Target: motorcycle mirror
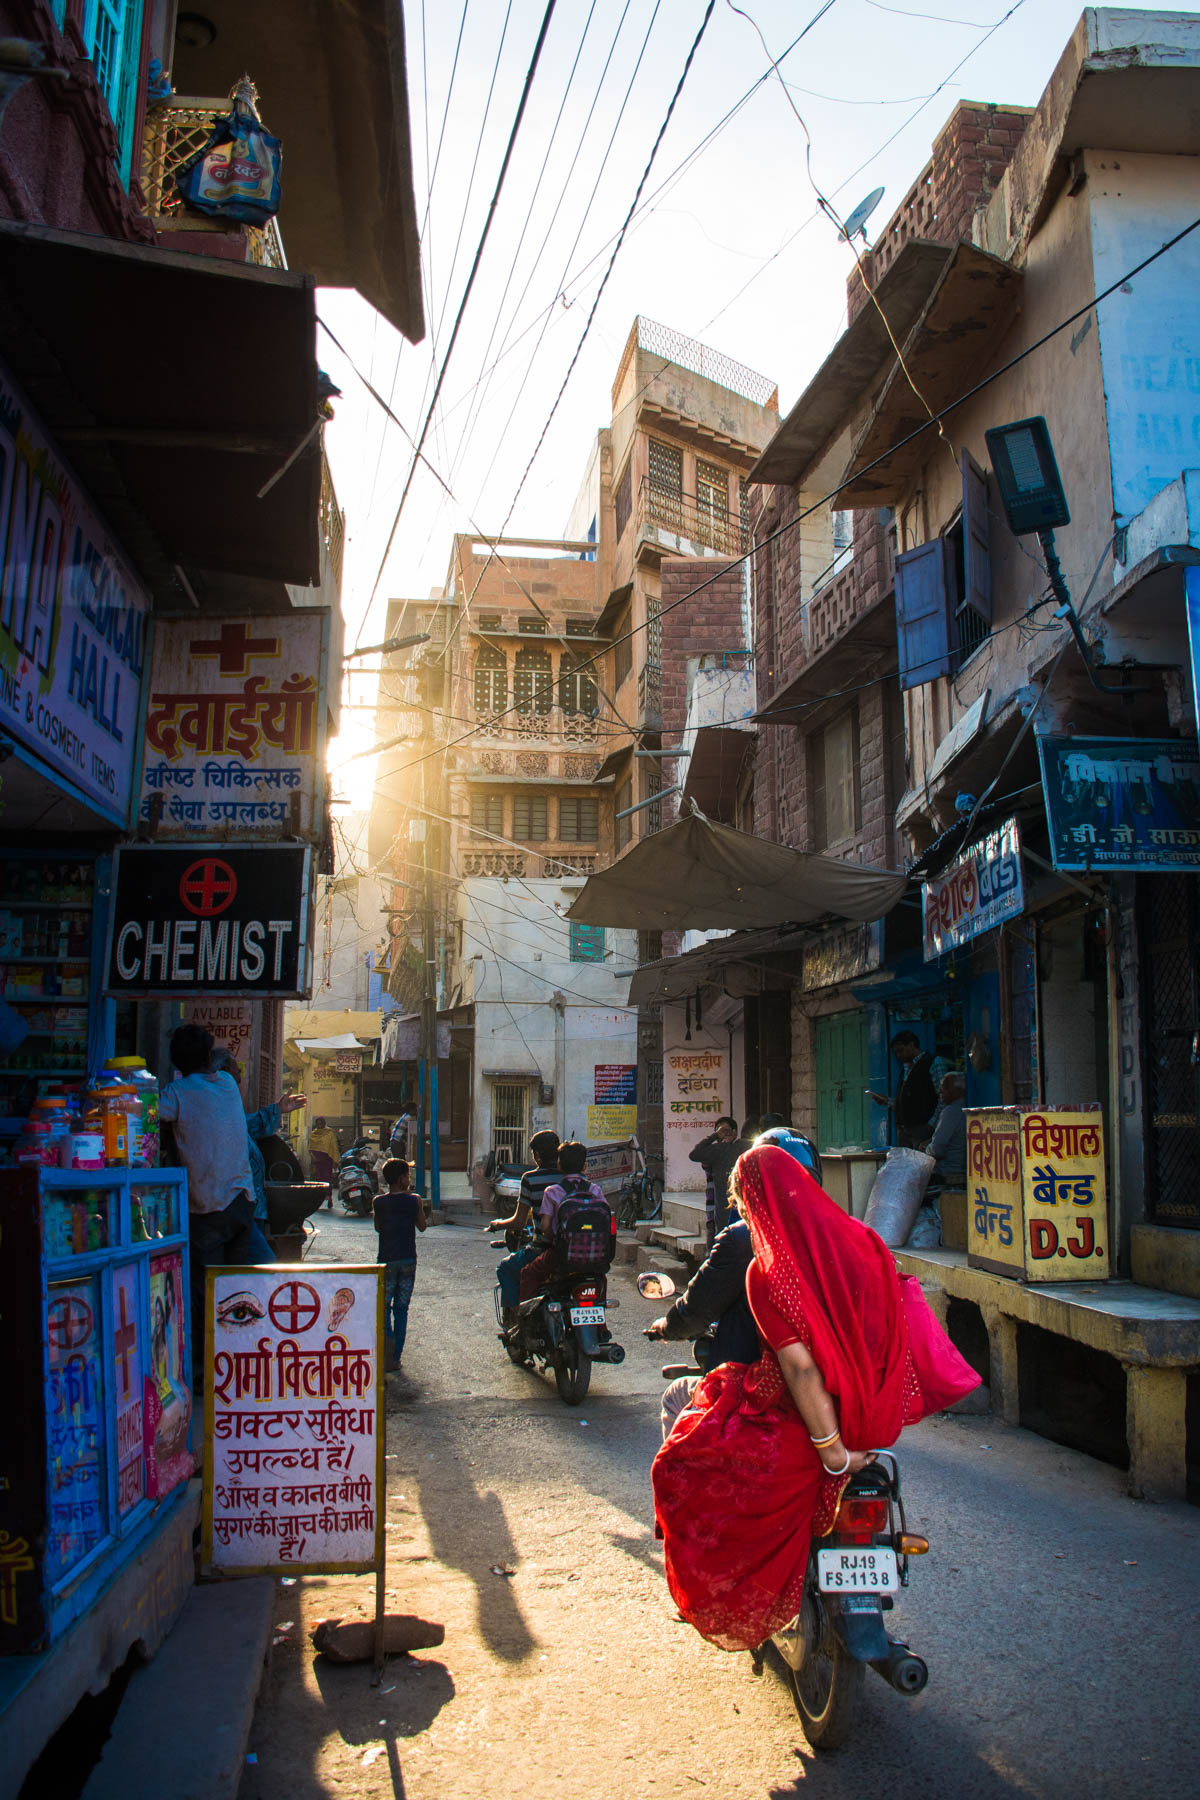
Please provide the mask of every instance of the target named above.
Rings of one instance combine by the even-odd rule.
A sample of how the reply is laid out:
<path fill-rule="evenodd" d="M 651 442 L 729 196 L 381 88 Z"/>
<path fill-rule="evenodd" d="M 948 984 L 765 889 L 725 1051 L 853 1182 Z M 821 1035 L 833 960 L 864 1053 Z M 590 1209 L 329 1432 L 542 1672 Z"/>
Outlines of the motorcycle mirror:
<path fill-rule="evenodd" d="M 669 1275 L 661 1272 L 645 1272 L 637 1277 L 637 1287 L 641 1297 L 654 1300 L 670 1298 L 676 1291 L 675 1283 Z"/>

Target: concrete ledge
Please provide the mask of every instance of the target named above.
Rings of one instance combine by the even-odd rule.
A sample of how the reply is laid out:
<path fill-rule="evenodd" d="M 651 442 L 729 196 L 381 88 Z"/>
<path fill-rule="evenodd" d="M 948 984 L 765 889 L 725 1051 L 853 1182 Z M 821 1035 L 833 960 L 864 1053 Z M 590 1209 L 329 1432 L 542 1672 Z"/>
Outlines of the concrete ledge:
<path fill-rule="evenodd" d="M 235 1800 L 244 1770 L 245 1751 L 269 1647 L 275 1588 L 271 1578 L 258 1577 L 195 1588 L 155 1660 L 131 1679 L 103 1753 L 84 1790 L 82 1800 L 160 1800 L 165 1788 L 172 1800 Z"/>
<path fill-rule="evenodd" d="M 1025 1284 L 967 1267 L 965 1253 L 943 1249 L 895 1252 L 901 1271 L 919 1277 L 944 1324 L 951 1297 L 977 1304 L 988 1332 L 992 1409 L 1009 1424 L 1020 1425 L 1019 1323 L 1031 1324 L 1116 1358 L 1126 1372 L 1126 1434 L 1130 1457 L 1129 1490 L 1135 1497 L 1156 1500 L 1186 1497 L 1186 1407 L 1188 1370 L 1200 1366 L 1200 1301 L 1125 1281 L 1070 1284 Z"/>
<path fill-rule="evenodd" d="M 0 1658 L 0 1800 L 14 1800 L 33 1761 L 87 1693 L 99 1693 L 136 1645 L 145 1656 L 153 1656 L 166 1638 L 192 1590 L 194 1579 L 193 1535 L 200 1513 L 200 1482 L 192 1480 L 182 1498 L 174 1499 L 162 1524 L 87 1611 L 46 1653 Z"/>
<path fill-rule="evenodd" d="M 1200 1232 L 1152 1225 L 1142 1225 L 1133 1228 L 1130 1235 L 1131 1270 L 1134 1281 L 1149 1287 L 1200 1299 Z"/>
<path fill-rule="evenodd" d="M 1025 1284 L 967 1266 L 965 1253 L 946 1249 L 899 1250 L 894 1253 L 901 1269 L 955 1297 L 996 1309 L 1021 1322 L 1033 1324 L 1130 1363 L 1156 1367 L 1200 1367 L 1200 1301 L 1125 1281 L 1048 1284 Z"/>

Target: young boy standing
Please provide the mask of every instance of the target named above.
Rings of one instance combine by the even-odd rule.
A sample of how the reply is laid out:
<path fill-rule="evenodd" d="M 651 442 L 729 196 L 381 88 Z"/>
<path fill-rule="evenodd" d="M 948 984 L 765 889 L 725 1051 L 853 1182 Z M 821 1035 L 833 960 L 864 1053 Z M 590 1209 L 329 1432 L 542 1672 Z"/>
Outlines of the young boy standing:
<path fill-rule="evenodd" d="M 385 1162 L 382 1173 L 388 1189 L 374 1200 L 374 1218 L 378 1241 L 378 1261 L 385 1266 L 385 1327 L 391 1339 L 387 1367 L 399 1368 L 406 1338 L 408 1312 L 414 1287 L 416 1268 L 416 1231 L 424 1232 L 427 1224 L 423 1200 L 410 1188 L 410 1165 L 406 1160 L 394 1158 Z"/>

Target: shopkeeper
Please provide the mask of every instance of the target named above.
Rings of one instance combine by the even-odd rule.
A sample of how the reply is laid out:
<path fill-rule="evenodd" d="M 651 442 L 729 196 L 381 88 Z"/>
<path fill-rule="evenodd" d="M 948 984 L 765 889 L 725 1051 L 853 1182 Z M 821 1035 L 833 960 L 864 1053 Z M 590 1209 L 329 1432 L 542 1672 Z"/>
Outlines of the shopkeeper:
<path fill-rule="evenodd" d="M 205 1273 L 210 1266 L 272 1263 L 277 1258 L 255 1220 L 246 1120 L 237 1084 L 227 1072 L 209 1070 L 215 1039 L 197 1024 L 184 1024 L 173 1033 L 170 1056 L 178 1077 L 163 1087 L 160 1098 L 160 1119 L 172 1125 L 179 1157 L 188 1174 L 190 1280 L 194 1390 L 202 1392 L 204 1363 Z"/>

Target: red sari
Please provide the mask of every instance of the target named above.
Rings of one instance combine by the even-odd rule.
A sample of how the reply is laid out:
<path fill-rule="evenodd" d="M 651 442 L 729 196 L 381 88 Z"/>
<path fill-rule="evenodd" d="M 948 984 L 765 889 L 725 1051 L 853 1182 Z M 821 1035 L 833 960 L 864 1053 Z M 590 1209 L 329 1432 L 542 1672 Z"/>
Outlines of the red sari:
<path fill-rule="evenodd" d="M 656 1457 L 652 1470 L 657 1530 L 665 1542 L 667 1583 L 683 1617 L 722 1649 L 751 1649 L 787 1623 L 799 1610 L 811 1538 L 829 1531 L 844 1481 L 827 1475 L 782 1376 L 776 1352 L 797 1341 L 808 1348 L 837 1410 L 843 1444 L 855 1451 L 891 1446 L 903 1428 L 977 1385 L 979 1378 L 955 1353 L 925 1308 L 915 1340 L 910 1340 L 908 1310 L 924 1304 L 917 1283 L 901 1284 L 892 1255 L 875 1233 L 845 1214 L 792 1157 L 774 1145 L 748 1151 L 737 1164 L 742 1208 L 756 1251 L 747 1279 L 748 1297 L 766 1347 L 756 1365 L 724 1364 L 706 1376 Z M 925 1393 L 911 1352 L 915 1341 L 925 1364 L 930 1326 L 940 1339 L 937 1370 L 929 1369 L 934 1400 Z"/>

